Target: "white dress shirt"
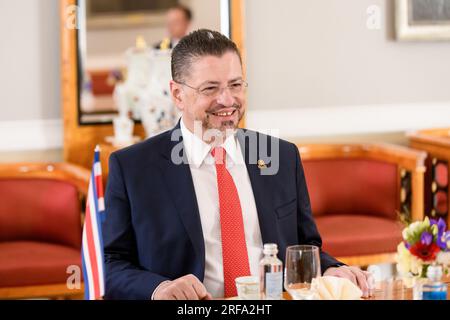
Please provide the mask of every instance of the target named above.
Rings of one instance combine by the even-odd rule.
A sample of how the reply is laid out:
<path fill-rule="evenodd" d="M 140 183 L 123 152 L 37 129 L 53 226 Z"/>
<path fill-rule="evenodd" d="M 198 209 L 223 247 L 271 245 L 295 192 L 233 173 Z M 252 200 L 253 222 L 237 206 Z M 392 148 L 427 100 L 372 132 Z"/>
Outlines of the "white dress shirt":
<path fill-rule="evenodd" d="M 224 284 L 219 202 L 216 171 L 214 159 L 211 153 L 211 146 L 192 133 L 184 124 L 181 118 L 180 125 L 183 138 L 184 148 L 189 164 L 197 200 L 205 246 L 205 272 L 203 284 L 213 297 L 224 297 Z M 262 256 L 262 250 L 263 246 L 254 196 L 252 188 L 240 145 L 234 135 L 228 137 L 222 146 L 226 151 L 226 166 L 232 177 L 237 189 L 241 204 L 248 255 L 251 275 L 259 276 L 259 262 Z"/>

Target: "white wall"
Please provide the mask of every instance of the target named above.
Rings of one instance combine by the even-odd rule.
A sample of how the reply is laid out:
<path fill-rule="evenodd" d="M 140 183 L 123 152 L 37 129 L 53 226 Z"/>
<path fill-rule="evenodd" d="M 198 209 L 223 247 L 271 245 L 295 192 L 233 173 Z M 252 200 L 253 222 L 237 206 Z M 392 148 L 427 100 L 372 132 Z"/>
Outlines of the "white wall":
<path fill-rule="evenodd" d="M 394 0 L 246 0 L 246 31 L 247 65 L 249 88 L 249 126 L 279 128 L 283 137 L 294 137 L 403 131 L 428 126 L 450 126 L 450 42 L 435 43 L 401 43 L 394 40 Z M 381 30 L 370 30 L 366 27 L 367 7 L 377 4 L 381 10 Z"/>
<path fill-rule="evenodd" d="M 43 149 L 60 148 L 62 144 L 62 134 L 63 130 L 61 118 L 60 95 L 60 76 L 59 1 L 53 0 L 17 0 L 13 1 L 1 0 L 0 5 L 0 138 L 0 151 L 6 151 L 26 149 Z"/>
<path fill-rule="evenodd" d="M 61 114 L 60 105 L 60 99 L 59 30 L 59 1 L 51 0 L 17 0 L 13 1 L 1 0 L 0 7 L 0 121 L 48 119 L 60 118 Z"/>
<path fill-rule="evenodd" d="M 405 130 L 436 126 L 450 126 L 450 89 L 448 80 L 450 73 L 450 42 L 436 43 L 398 43 L 393 38 L 393 0 L 246 0 L 246 25 L 249 101 L 248 126 L 255 128 L 280 128 L 282 136 L 290 138 L 319 138 L 323 141 L 337 135 L 348 138 L 363 134 L 396 133 L 402 134 Z M 25 146 L 33 148 L 60 147 L 62 142 L 62 132 L 60 100 L 59 37 L 59 0 L 0 0 L 0 136 L 0 150 L 9 150 Z M 382 30 L 371 31 L 366 28 L 366 8 L 374 3 L 382 8 Z M 198 6 L 203 9 L 210 24 L 219 20 L 219 12 L 209 6 L 219 6 L 219 0 L 193 0 L 194 13 Z"/>

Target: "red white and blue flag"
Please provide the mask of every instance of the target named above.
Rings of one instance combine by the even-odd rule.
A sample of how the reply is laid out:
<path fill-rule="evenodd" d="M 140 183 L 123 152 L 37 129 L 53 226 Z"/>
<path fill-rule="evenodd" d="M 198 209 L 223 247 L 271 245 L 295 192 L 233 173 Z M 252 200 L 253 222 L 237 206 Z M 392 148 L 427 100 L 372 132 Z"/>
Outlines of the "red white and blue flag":
<path fill-rule="evenodd" d="M 85 290 L 85 300 L 92 300 L 101 299 L 104 294 L 104 262 L 102 232 L 102 222 L 104 219 L 104 213 L 105 207 L 104 202 L 102 178 L 100 159 L 100 150 L 98 146 L 95 148 L 94 161 L 89 186 L 86 204 L 86 208 L 82 239 L 82 262 Z"/>

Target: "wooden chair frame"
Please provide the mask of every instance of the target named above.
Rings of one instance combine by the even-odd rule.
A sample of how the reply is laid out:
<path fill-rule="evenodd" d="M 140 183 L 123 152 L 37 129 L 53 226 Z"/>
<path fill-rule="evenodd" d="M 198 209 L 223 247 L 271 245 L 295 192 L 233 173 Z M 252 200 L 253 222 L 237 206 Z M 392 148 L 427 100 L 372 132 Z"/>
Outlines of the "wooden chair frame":
<path fill-rule="evenodd" d="M 65 163 L 16 163 L 10 164 L 0 164 L 0 179 L 6 179 L 10 178 L 17 179 L 27 179 L 31 178 L 46 179 L 55 179 L 71 183 L 76 186 L 80 195 L 80 201 L 87 196 L 90 174 L 89 170 L 73 164 Z M 55 284 L 49 284 L 28 286 L 10 287 L 0 287 L 0 299 L 42 298 L 40 297 L 53 298 L 69 298 L 74 299 L 82 298 L 84 290 L 82 283 L 80 289 L 68 289 L 66 283 L 57 283 Z M 80 224 L 83 220 L 83 216 L 80 212 Z"/>
<path fill-rule="evenodd" d="M 411 173 L 411 219 L 414 221 L 423 219 L 424 215 L 424 209 L 423 205 L 424 197 L 423 191 L 425 166 L 424 162 L 426 157 L 426 152 L 414 150 L 407 147 L 387 144 L 313 144 L 309 145 L 301 144 L 297 144 L 301 155 L 302 160 L 319 159 L 333 159 L 356 158 L 361 158 L 382 161 L 397 165 L 398 171 L 398 188 L 400 189 L 401 174 L 406 170 Z M 350 265 L 366 266 L 371 264 L 384 263 L 391 263 L 395 262 L 395 252 L 393 253 L 384 253 L 358 256 L 342 257 L 338 257 L 339 260 Z M 397 205 L 400 209 L 400 198 Z"/>
<path fill-rule="evenodd" d="M 450 128 L 440 128 L 438 129 L 422 130 L 408 134 L 410 147 L 419 150 L 426 151 L 431 159 L 442 160 L 447 162 L 448 177 L 448 181 L 450 181 Z M 447 225 L 450 225 L 450 187 L 447 186 L 448 190 L 447 197 L 448 202 L 447 206 L 448 210 L 447 217 Z M 431 185 L 425 185 L 425 192 L 432 192 L 435 187 L 432 181 Z M 433 217 L 434 213 L 432 208 L 432 211 L 426 213 Z M 435 207 L 432 204 L 431 207 Z"/>

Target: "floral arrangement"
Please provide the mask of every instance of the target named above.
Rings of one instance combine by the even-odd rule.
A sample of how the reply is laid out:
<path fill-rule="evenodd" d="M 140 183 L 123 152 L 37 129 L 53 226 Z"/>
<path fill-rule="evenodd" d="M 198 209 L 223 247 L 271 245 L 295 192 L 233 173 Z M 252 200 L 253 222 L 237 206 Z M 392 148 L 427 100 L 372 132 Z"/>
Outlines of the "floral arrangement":
<path fill-rule="evenodd" d="M 450 231 L 446 231 L 446 222 L 441 218 L 438 220 L 430 219 L 427 217 L 422 221 L 414 222 L 408 225 L 402 232 L 403 241 L 397 246 L 397 269 L 399 273 L 405 276 L 426 277 L 426 272 L 429 265 L 434 263 L 442 265 L 446 274 L 449 272 L 450 258 Z"/>

